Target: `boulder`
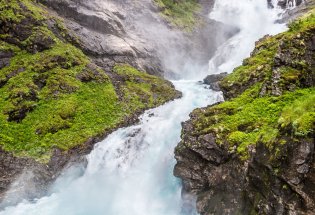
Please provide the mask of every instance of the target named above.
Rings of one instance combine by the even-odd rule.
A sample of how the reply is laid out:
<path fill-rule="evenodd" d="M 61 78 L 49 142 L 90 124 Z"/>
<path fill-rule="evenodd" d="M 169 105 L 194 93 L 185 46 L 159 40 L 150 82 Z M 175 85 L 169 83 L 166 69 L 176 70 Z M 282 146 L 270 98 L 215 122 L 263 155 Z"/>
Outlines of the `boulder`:
<path fill-rule="evenodd" d="M 204 84 L 208 85 L 211 87 L 209 88 L 216 91 L 220 91 L 219 83 L 222 79 L 228 75 L 228 73 L 224 72 L 226 73 L 215 74 L 209 75 L 203 80 Z"/>

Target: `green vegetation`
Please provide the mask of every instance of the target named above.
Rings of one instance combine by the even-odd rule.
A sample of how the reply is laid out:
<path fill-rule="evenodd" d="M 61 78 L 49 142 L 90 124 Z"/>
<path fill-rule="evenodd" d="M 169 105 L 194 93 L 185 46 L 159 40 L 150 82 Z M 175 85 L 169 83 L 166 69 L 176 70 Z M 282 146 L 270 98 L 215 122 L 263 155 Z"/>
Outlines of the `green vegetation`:
<path fill-rule="evenodd" d="M 198 4 L 197 0 L 154 0 L 159 8 L 160 8 L 164 18 L 169 22 L 175 26 L 182 28 L 188 31 L 191 31 L 198 21 L 198 18 L 197 13 L 200 9 L 200 5 Z"/>
<path fill-rule="evenodd" d="M 290 24 L 289 31 L 273 37 L 267 36 L 257 43 L 255 49 L 250 58 L 244 60 L 243 65 L 235 69 L 233 73 L 226 77 L 220 84 L 229 100 L 220 104 L 203 109 L 198 109 L 193 112 L 193 120 L 194 130 L 193 135 L 197 136 L 210 133 L 215 134 L 217 143 L 222 144 L 229 147 L 231 151 L 236 151 L 242 159 L 248 159 L 249 155 L 248 150 L 248 146 L 253 145 L 259 142 L 263 143 L 267 146 L 273 148 L 286 143 L 287 139 L 292 139 L 296 140 L 313 137 L 315 124 L 315 93 L 314 82 L 315 78 L 314 57 L 314 52 L 310 50 L 310 42 L 315 31 L 315 15 L 310 14 Z"/>
<path fill-rule="evenodd" d="M 286 128 L 292 130 L 293 134 L 296 136 L 306 136 L 312 133 L 314 129 L 315 107 L 315 94 L 314 92 L 312 93 L 307 93 L 306 95 L 302 96 L 297 99 L 290 105 L 286 106 L 283 110 L 279 119 L 278 122 L 281 127 L 285 129 Z"/>
<path fill-rule="evenodd" d="M 221 82 L 220 85 L 222 89 L 229 91 L 230 94 L 239 93 L 239 90 L 247 88 L 249 83 L 254 79 L 258 80 L 262 80 L 268 76 L 270 76 L 274 62 L 274 57 L 278 49 L 278 44 L 277 40 L 278 40 L 280 36 L 272 38 L 267 37 L 267 38 L 256 45 L 255 54 L 249 58 L 245 59 L 242 66 L 235 68 L 234 71 Z"/>
<path fill-rule="evenodd" d="M 128 106 L 128 109 L 135 110 L 140 107 L 141 108 L 149 108 L 154 107 L 160 104 L 177 97 L 177 93 L 169 83 L 155 76 L 143 73 L 128 65 L 116 65 L 114 68 L 114 72 L 120 76 L 120 78 L 124 80 L 124 84 L 119 88 L 123 93 L 123 99 Z"/>
<path fill-rule="evenodd" d="M 233 73 L 226 77 L 220 84 L 222 90 L 226 92 L 228 97 L 234 97 L 240 94 L 253 85 L 258 82 L 267 82 L 271 78 L 274 66 L 276 61 L 275 60 L 277 53 L 287 54 L 290 62 L 283 62 L 291 65 L 279 67 L 281 75 L 281 84 L 284 86 L 288 86 L 295 82 L 296 86 L 301 86 L 300 80 L 309 75 L 314 75 L 314 70 L 304 61 L 309 57 L 315 57 L 313 56 L 306 56 L 308 51 L 306 48 L 306 41 L 309 40 L 314 33 L 315 20 L 314 9 L 311 12 L 301 18 L 290 23 L 288 31 L 272 37 L 271 36 L 267 36 L 258 41 L 254 50 L 251 56 L 243 61 L 243 65 L 234 69 Z"/>
<path fill-rule="evenodd" d="M 0 19 L 3 21 L 9 21 L 17 23 L 21 22 L 23 20 L 28 17 L 31 17 L 38 21 L 41 21 L 46 19 L 45 15 L 47 15 L 47 13 L 39 7 L 33 3 L 36 0 L 2 0 L 0 3 L 0 11 L 1 11 L 0 15 Z M 21 4 L 27 8 L 24 9 L 21 5 Z"/>
<path fill-rule="evenodd" d="M 314 24 L 315 14 L 315 8 L 307 13 L 302 17 L 298 19 L 291 22 L 288 27 L 289 27 L 289 32 L 294 32 L 306 30 L 310 27 L 308 26 L 310 26 Z"/>
<path fill-rule="evenodd" d="M 297 135 L 305 137 L 314 133 L 315 111 L 315 102 L 314 98 L 315 92 L 315 88 L 300 89 L 293 92 L 288 92 L 280 96 L 271 96 L 259 97 L 259 90 L 261 85 L 257 84 L 250 89 L 246 91 L 239 97 L 212 107 L 207 109 L 206 112 L 198 110 L 194 113 L 198 115 L 198 120 L 193 122 L 196 129 L 195 135 L 205 134 L 210 132 L 216 134 L 217 143 L 223 144 L 227 139 L 231 147 L 237 145 L 237 152 L 241 154 L 245 159 L 248 156 L 247 151 L 247 146 L 256 143 L 260 141 L 268 145 L 278 142 L 279 134 L 285 129 L 278 129 L 285 127 L 288 135 Z"/>
<path fill-rule="evenodd" d="M 173 88 L 172 84 L 160 78 L 143 73 L 128 65 L 117 65 L 113 71 L 104 71 L 93 64 L 90 60 L 81 50 L 66 42 L 67 33 L 61 21 L 49 15 L 32 1 L 26 0 L 6 0 L 0 4 L 0 22 L 5 23 L 0 30 L 0 53 L 5 53 L 10 57 L 9 64 L 0 69 L 0 146 L 4 149 L 12 152 L 18 156 L 32 157 L 42 162 L 49 161 L 52 151 L 56 147 L 65 150 L 84 143 L 92 137 L 99 136 L 117 127 L 129 117 L 145 109 L 155 107 L 176 97 L 177 93 Z M 49 18 L 61 32 L 54 33 L 45 22 Z M 114 73 L 123 81 L 120 85 L 110 78 L 109 73 Z M 15 38 L 14 44 L 10 38 Z M 19 32 L 15 30 L 18 26 Z M 6 15 L 11 13 L 11 17 Z"/>

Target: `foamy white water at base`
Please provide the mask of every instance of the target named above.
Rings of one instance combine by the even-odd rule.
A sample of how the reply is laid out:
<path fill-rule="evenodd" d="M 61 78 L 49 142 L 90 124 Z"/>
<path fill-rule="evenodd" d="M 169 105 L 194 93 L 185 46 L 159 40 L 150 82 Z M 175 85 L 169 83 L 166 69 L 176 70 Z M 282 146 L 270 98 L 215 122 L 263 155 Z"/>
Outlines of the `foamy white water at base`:
<path fill-rule="evenodd" d="M 208 89 L 203 85 L 195 82 L 187 81 L 178 81 L 173 83 L 179 91 L 183 91 L 183 98 L 168 103 L 155 109 L 147 111 L 141 118 L 141 122 L 137 125 L 117 130 L 95 146 L 95 148 L 88 157 L 88 165 L 83 175 L 78 177 L 75 168 L 58 181 L 53 189 L 54 193 L 38 200 L 34 203 L 26 202 L 21 203 L 15 207 L 9 207 L 0 213 L 2 215 L 110 215 L 176 215 L 181 214 L 182 206 L 180 181 L 173 176 L 173 169 L 175 162 L 173 151 L 175 147 L 180 140 L 181 122 L 187 120 L 190 112 L 197 107 L 205 106 L 222 100 L 222 94 Z"/>

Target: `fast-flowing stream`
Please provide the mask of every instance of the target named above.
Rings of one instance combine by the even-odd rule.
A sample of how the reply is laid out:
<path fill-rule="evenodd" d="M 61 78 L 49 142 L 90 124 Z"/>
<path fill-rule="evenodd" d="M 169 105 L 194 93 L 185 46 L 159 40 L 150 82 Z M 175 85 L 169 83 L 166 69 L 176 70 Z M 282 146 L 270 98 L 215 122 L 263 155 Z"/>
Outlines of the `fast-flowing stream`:
<path fill-rule="evenodd" d="M 132 215 L 178 215 L 183 213 L 183 205 L 181 199 L 181 185 L 179 180 L 174 177 L 172 173 L 175 162 L 173 152 L 175 147 L 180 140 L 181 122 L 187 120 L 191 111 L 196 108 L 205 106 L 223 100 L 220 92 L 211 91 L 195 80 L 186 80 L 182 80 L 173 82 L 177 89 L 183 92 L 183 98 L 168 103 L 160 107 L 145 112 L 142 116 L 139 124 L 115 131 L 103 141 L 97 144 L 92 152 L 87 156 L 88 162 L 87 168 L 83 169 L 73 167 L 57 180 L 52 189 L 50 195 L 31 202 L 24 201 L 16 206 L 5 208 L 0 214 L 5 215 Z M 254 46 L 254 42 L 264 35 L 277 33 L 286 29 L 283 25 L 275 24 L 279 11 L 275 9 L 267 9 L 267 0 L 218 0 L 210 17 L 227 24 L 239 28 L 239 32 L 219 47 L 213 59 L 209 60 L 210 73 L 217 73 L 223 71 L 231 72 L 234 67 L 240 64 L 242 60 L 249 55 Z M 192 71 L 188 76 L 202 77 L 207 74 L 200 74 L 196 71 Z"/>

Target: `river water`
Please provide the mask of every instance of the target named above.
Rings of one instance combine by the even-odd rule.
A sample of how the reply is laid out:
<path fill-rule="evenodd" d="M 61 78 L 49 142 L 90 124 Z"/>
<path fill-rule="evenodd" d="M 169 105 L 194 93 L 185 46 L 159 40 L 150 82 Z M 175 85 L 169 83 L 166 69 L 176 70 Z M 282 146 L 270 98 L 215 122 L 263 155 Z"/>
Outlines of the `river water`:
<path fill-rule="evenodd" d="M 183 93 L 183 97 L 159 107 L 145 112 L 141 117 L 140 124 L 120 129 L 114 132 L 101 142 L 97 143 L 93 151 L 87 156 L 88 164 L 86 168 L 72 167 L 61 176 L 52 187 L 49 195 L 31 202 L 25 201 L 13 207 L 8 207 L 1 211 L 0 215 L 149 215 L 178 215 L 184 213 L 181 197 L 181 181 L 173 176 L 173 169 L 175 162 L 173 151 L 180 139 L 181 129 L 181 123 L 189 118 L 189 114 L 194 108 L 206 106 L 217 102 L 222 101 L 222 94 L 208 89 L 197 80 L 208 74 L 201 74 L 197 71 L 190 71 L 189 77 L 196 77 L 196 80 L 185 80 L 185 76 L 180 81 L 173 81 L 175 87 Z M 215 55 L 209 62 L 209 69 L 208 73 L 231 72 L 235 66 L 240 65 L 243 59 L 249 56 L 251 50 L 253 50 L 255 41 L 266 34 L 275 34 L 285 30 L 285 25 L 274 24 L 281 9 L 268 9 L 266 0 L 217 0 L 210 18 L 220 21 L 234 28 L 238 28 L 239 32 L 219 47 Z M 190 215 L 196 212 L 189 212 Z"/>

